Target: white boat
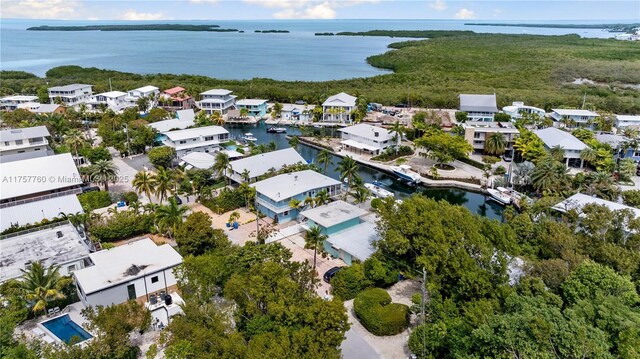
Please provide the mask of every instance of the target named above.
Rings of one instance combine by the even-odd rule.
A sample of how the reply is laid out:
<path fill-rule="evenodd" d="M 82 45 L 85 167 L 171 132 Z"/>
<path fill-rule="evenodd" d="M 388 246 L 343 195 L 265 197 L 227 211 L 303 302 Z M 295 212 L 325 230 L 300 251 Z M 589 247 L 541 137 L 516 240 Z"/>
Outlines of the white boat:
<path fill-rule="evenodd" d="M 412 183 L 418 183 L 421 181 L 421 177 L 418 173 L 411 170 L 411 166 L 405 164 L 397 166 L 390 166 L 390 168 L 393 172 L 395 174 L 402 179 L 408 181 Z"/>
<path fill-rule="evenodd" d="M 501 204 L 506 205 L 511 204 L 512 200 L 512 196 L 508 193 L 502 190 L 507 190 L 505 189 L 501 187 L 499 187 L 495 189 L 491 188 L 487 189 L 487 191 L 490 195 L 492 199 Z"/>
<path fill-rule="evenodd" d="M 267 129 L 268 134 L 269 133 L 286 133 L 287 131 L 287 129 L 283 127 L 271 127 Z"/>
<path fill-rule="evenodd" d="M 373 183 L 366 183 L 365 182 L 364 187 L 368 189 L 373 195 L 375 197 L 381 198 L 394 197 L 393 193 L 387 190 L 386 190 L 380 186 Z"/>
<path fill-rule="evenodd" d="M 256 142 L 257 140 L 257 138 L 252 135 L 254 134 L 250 133 L 245 133 L 243 137 L 242 138 L 243 140 L 251 142 Z"/>

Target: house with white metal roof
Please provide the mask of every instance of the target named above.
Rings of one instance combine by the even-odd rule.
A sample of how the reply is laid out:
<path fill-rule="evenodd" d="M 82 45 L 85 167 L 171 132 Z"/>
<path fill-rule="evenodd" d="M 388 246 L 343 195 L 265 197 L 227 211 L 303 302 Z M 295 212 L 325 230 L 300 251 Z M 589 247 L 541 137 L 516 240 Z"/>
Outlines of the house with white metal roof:
<path fill-rule="evenodd" d="M 43 157 L 55 154 L 49 146 L 48 139 L 51 135 L 45 126 L 37 126 L 35 127 L 21 128 L 4 130 L 0 131 L 0 163 L 5 162 L 17 161 L 32 158 Z"/>
<path fill-rule="evenodd" d="M 291 207 L 290 203 L 293 198 L 302 202 L 308 197 L 314 198 L 321 191 L 326 190 L 330 197 L 337 195 L 342 193 L 342 183 L 332 178 L 311 170 L 307 170 L 275 176 L 250 185 L 256 189 L 256 203 L 259 211 L 273 219 L 280 222 L 285 222 L 298 218 L 299 209 Z"/>
<path fill-rule="evenodd" d="M 7 96 L 0 98 L 0 110 L 7 110 L 11 111 L 17 109 L 19 104 L 28 103 L 38 103 L 38 96 L 28 95 L 13 95 L 11 96 Z"/>
<path fill-rule="evenodd" d="M 370 213 L 365 210 L 340 200 L 325 205 L 310 209 L 299 213 L 302 218 L 302 226 L 307 230 L 317 225 L 320 228 L 322 233 L 328 236 L 323 245 L 325 251 L 334 257 L 342 259 L 346 264 L 351 265 L 354 259 L 363 261 L 370 257 L 375 250 L 372 244 L 379 239 L 379 237 L 375 228 L 375 223 L 363 219 Z"/>
<path fill-rule="evenodd" d="M 149 126 L 153 128 L 161 134 L 173 130 L 180 130 L 185 129 L 189 127 L 195 126 L 195 114 L 193 109 L 187 109 L 185 110 L 180 110 L 176 111 L 176 118 L 150 123 Z M 164 136 L 161 136 L 159 139 L 160 142 Z"/>
<path fill-rule="evenodd" d="M 0 236 L 0 283 L 23 276 L 21 270 L 28 270 L 32 263 L 38 262 L 46 268 L 53 266 L 60 266 L 59 273 L 64 276 L 71 274 L 75 271 L 84 268 L 89 265 L 90 243 L 83 233 L 79 233 L 71 223 L 65 221 L 55 223 L 32 229 L 6 235 Z"/>
<path fill-rule="evenodd" d="M 129 107 L 133 107 L 137 106 L 137 101 L 141 98 L 145 97 L 151 100 L 147 108 L 142 110 L 143 112 L 147 112 L 156 106 L 160 91 L 158 87 L 150 85 L 131 90 L 127 92 L 126 100 Z"/>
<path fill-rule="evenodd" d="M 599 116 L 597 113 L 588 110 L 578 109 L 552 109 L 550 117 L 556 124 L 559 128 L 560 126 L 570 128 L 581 127 L 585 127 L 592 128 L 592 122 L 595 118 Z"/>
<path fill-rule="evenodd" d="M 468 121 L 493 121 L 495 113 L 498 113 L 497 103 L 495 94 L 488 95 L 474 94 L 459 94 L 460 105 L 459 110 L 467 113 L 467 117 Z"/>
<path fill-rule="evenodd" d="M 528 106 L 521 102 L 513 102 L 512 105 L 506 106 L 502 109 L 504 113 L 509 115 L 513 121 L 521 118 L 525 115 L 534 115 L 542 119 L 546 116 L 546 110 L 532 106 Z"/>
<path fill-rule="evenodd" d="M 582 168 L 584 164 L 582 159 L 580 157 L 581 151 L 589 147 L 570 133 L 553 127 L 543 129 L 534 131 L 534 132 L 544 143 L 545 149 L 548 150 L 557 146 L 564 149 L 564 160 L 566 165 L 576 167 Z"/>
<path fill-rule="evenodd" d="M 44 114 L 61 113 L 65 113 L 66 108 L 57 104 L 43 104 L 35 102 L 28 102 L 24 103 L 18 105 L 17 108 L 26 110 L 32 112 L 36 114 Z"/>
<path fill-rule="evenodd" d="M 578 193 L 564 200 L 552 207 L 554 209 L 560 212 L 565 213 L 574 210 L 581 214 L 584 206 L 591 204 L 605 206 L 611 211 L 628 210 L 632 212 L 636 218 L 640 217 L 640 209 L 619 203 L 606 200 L 581 193 Z"/>
<path fill-rule="evenodd" d="M 358 153 L 365 153 L 375 155 L 382 153 L 387 148 L 396 145 L 395 140 L 395 134 L 384 128 L 378 126 L 374 126 L 366 124 L 359 124 L 339 129 L 341 133 L 341 143 L 346 150 Z"/>
<path fill-rule="evenodd" d="M 190 152 L 216 152 L 220 150 L 220 145 L 229 140 L 229 132 L 221 126 L 207 126 L 166 132 L 163 133 L 164 137 L 162 141 L 164 145 L 175 148 L 178 159 L 179 158 Z"/>
<path fill-rule="evenodd" d="M 236 101 L 235 105 L 238 110 L 246 109 L 248 113 L 248 116 L 256 117 L 261 118 L 267 114 L 267 100 L 261 99 L 243 99 Z"/>
<path fill-rule="evenodd" d="M 616 115 L 616 118 L 615 127 L 619 128 L 623 128 L 629 126 L 640 126 L 640 115 Z"/>
<path fill-rule="evenodd" d="M 67 107 L 73 107 L 83 103 L 87 103 L 91 101 L 92 95 L 92 85 L 82 84 L 71 84 L 69 85 L 52 87 L 48 89 L 48 94 L 51 104 L 55 104 L 58 99 Z"/>
<path fill-rule="evenodd" d="M 139 240 L 107 250 L 91 253 L 89 257 L 93 265 L 73 272 L 79 298 L 84 306 L 94 306 L 101 305 L 106 306 L 123 303 L 129 300 L 135 300 L 142 304 L 150 301 L 151 297 L 162 293 L 166 295 L 177 290 L 177 282 L 174 272 L 175 268 L 182 264 L 182 258 L 179 253 L 168 244 L 156 245 L 150 238 L 144 238 Z"/>
<path fill-rule="evenodd" d="M 312 105 L 304 104 L 304 105 L 284 103 L 282 109 L 280 117 L 283 119 L 287 120 L 305 122 L 310 122 L 313 118 L 313 111 L 316 106 Z"/>
<path fill-rule="evenodd" d="M 228 113 L 228 111 L 235 108 L 235 100 L 237 96 L 232 95 L 232 91 L 224 89 L 213 89 L 201 93 L 201 101 L 197 102 L 198 107 L 210 115 L 215 112 L 219 112 L 224 115 Z"/>
<path fill-rule="evenodd" d="M 272 169 L 276 171 L 280 170 L 285 166 L 289 166 L 301 163 L 307 163 L 303 157 L 293 148 L 288 148 L 280 150 L 274 151 L 255 155 L 234 161 L 230 162 L 231 171 L 227 173 L 227 177 L 238 183 L 246 182 L 242 175 L 247 170 L 249 178 L 248 183 L 255 182 L 257 178 L 265 174 Z"/>
<path fill-rule="evenodd" d="M 100 93 L 92 96 L 91 100 L 89 102 L 91 109 L 96 110 L 103 106 L 117 113 L 123 110 L 128 107 L 133 107 L 127 99 L 127 93 L 119 91 L 110 91 L 108 92 Z"/>
<path fill-rule="evenodd" d="M 357 98 L 346 93 L 342 92 L 328 98 L 323 103 L 323 121 L 329 122 L 351 123 L 351 113 L 356 107 Z"/>

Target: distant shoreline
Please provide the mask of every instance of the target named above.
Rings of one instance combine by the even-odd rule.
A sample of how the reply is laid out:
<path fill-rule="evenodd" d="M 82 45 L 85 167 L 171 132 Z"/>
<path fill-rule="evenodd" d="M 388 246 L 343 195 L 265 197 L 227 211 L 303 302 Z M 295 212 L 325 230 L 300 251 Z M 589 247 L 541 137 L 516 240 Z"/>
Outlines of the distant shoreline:
<path fill-rule="evenodd" d="M 583 29 L 603 29 L 612 32 L 627 32 L 640 27 L 640 23 L 624 24 L 530 24 L 490 23 L 465 23 L 464 26 L 490 26 L 513 27 L 547 28 Z"/>
<path fill-rule="evenodd" d="M 76 26 L 47 26 L 49 25 L 30 27 L 26 29 L 29 31 L 191 31 L 214 32 L 238 32 L 238 29 L 221 29 L 219 25 L 200 25 L 178 24 L 140 24 L 136 25 L 98 25 Z"/>

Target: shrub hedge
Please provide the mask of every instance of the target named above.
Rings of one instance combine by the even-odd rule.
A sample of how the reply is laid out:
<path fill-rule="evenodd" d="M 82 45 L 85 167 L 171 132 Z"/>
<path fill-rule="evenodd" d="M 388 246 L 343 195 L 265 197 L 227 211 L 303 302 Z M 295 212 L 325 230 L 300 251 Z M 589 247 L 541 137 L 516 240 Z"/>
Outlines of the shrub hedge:
<path fill-rule="evenodd" d="M 362 291 L 358 294 L 354 301 L 354 310 L 356 316 L 364 327 L 370 332 L 375 335 L 382 336 L 387 336 L 399 334 L 407 328 L 409 323 L 409 307 L 403 304 L 396 303 L 392 303 L 390 295 L 385 290 L 377 288 L 373 288 Z"/>
<path fill-rule="evenodd" d="M 153 228 L 154 219 L 152 215 L 148 214 L 137 214 L 130 211 L 121 211 L 113 215 L 107 219 L 101 219 L 95 223 L 91 223 L 90 232 L 93 237 L 101 242 L 110 242 L 128 238 L 150 232 Z"/>
<path fill-rule="evenodd" d="M 103 191 L 93 191 L 80 194 L 77 196 L 80 203 L 82 207 L 85 212 L 89 212 L 95 209 L 101 208 L 109 206 L 112 202 L 110 197 L 109 192 Z"/>
<path fill-rule="evenodd" d="M 358 293 L 365 288 L 369 287 L 372 284 L 366 277 L 363 264 L 357 263 L 353 263 L 351 266 L 344 268 L 335 274 L 335 276 L 331 279 L 332 291 L 333 295 L 344 300 L 349 300 L 355 298 Z"/>

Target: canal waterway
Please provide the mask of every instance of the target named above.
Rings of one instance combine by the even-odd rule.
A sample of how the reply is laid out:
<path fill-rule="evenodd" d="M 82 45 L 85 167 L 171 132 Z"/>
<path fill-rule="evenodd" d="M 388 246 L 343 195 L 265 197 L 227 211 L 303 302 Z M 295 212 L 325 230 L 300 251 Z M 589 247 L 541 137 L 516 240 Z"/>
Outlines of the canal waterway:
<path fill-rule="evenodd" d="M 426 188 L 421 186 L 417 188 L 409 186 L 400 181 L 396 177 L 367 166 L 359 165 L 359 174 L 365 182 L 379 181 L 384 188 L 394 193 L 397 199 L 405 198 L 417 192 L 437 200 L 444 200 L 452 204 L 464 206 L 473 213 L 493 219 L 502 220 L 503 207 L 492 201 L 486 195 L 466 190 L 450 188 Z M 271 126 L 261 122 L 256 125 L 244 125 L 228 124 L 224 126 L 233 138 L 240 139 L 247 132 L 252 133 L 257 139 L 257 144 L 266 144 L 272 141 L 276 143 L 278 150 L 290 147 L 286 135 L 300 135 L 299 129 L 294 127 L 287 127 L 287 134 L 266 133 L 266 129 Z M 303 158 L 310 162 L 315 162 L 319 151 L 312 147 L 301 144 L 298 149 Z M 340 175 L 336 170 L 337 165 L 341 158 L 333 154 L 333 164 L 329 166 L 327 175 L 338 180 Z"/>

